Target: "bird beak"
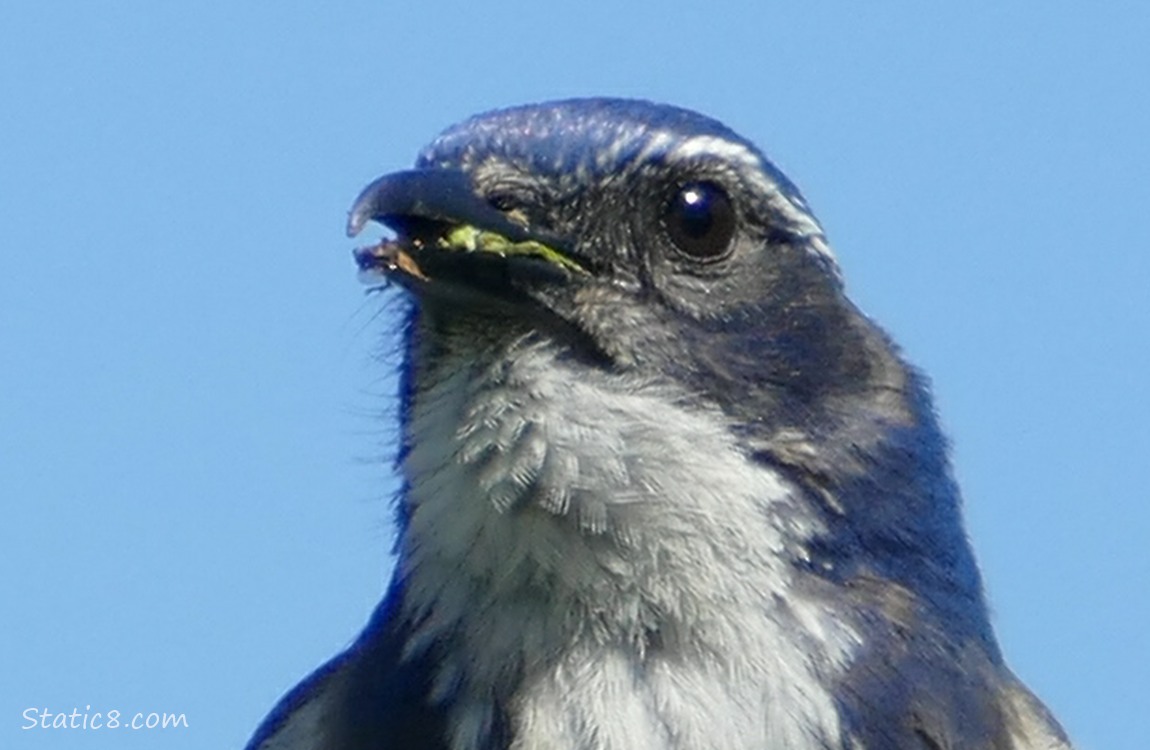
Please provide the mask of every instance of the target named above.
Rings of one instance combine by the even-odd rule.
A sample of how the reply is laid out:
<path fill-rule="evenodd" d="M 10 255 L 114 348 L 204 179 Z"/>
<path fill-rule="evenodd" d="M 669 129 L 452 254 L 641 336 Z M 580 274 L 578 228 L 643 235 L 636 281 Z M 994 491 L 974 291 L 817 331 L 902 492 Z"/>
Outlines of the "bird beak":
<path fill-rule="evenodd" d="M 509 221 L 506 216 L 476 195 L 470 178 L 463 171 L 451 169 L 417 169 L 385 175 L 369 184 L 356 199 L 349 213 L 347 232 L 353 238 L 360 233 L 367 222 L 373 220 L 391 226 L 406 219 L 415 218 L 451 224 L 472 224 L 500 234 L 515 242 L 530 239 L 524 228 Z"/>
<path fill-rule="evenodd" d="M 356 199 L 349 213 L 347 231 L 349 236 L 357 236 L 369 221 L 375 221 L 394 229 L 398 238 L 356 250 L 356 260 L 363 271 L 381 272 L 389 278 L 426 281 L 446 275 L 458 280 L 470 270 L 474 271 L 476 258 L 482 264 L 497 260 L 546 267 L 551 271 L 587 274 L 582 266 L 566 254 L 555 249 L 556 240 L 533 232 L 526 224 L 515 222 L 477 194 L 469 176 L 459 169 L 411 169 L 386 175 L 369 184 Z"/>

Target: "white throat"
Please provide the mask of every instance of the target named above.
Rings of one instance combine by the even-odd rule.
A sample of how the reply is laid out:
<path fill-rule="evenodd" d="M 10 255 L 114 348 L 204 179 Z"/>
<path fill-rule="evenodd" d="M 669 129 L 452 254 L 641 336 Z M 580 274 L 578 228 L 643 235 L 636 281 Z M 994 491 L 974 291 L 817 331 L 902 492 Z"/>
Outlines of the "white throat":
<path fill-rule="evenodd" d="M 564 361 L 555 346 L 525 339 L 491 357 L 470 357 L 415 386 L 405 462 L 410 518 L 399 561 L 407 583 L 406 613 L 415 626 L 410 649 L 450 642 L 432 697 L 449 705 L 454 750 L 481 748 L 498 710 L 505 711 L 518 748 L 804 748 L 839 739 L 838 715 L 826 687 L 858 641 L 850 629 L 797 590 L 793 562 L 803 557 L 803 542 L 820 529 L 796 509 L 792 487 L 776 473 L 743 457 L 721 412 L 697 405 L 666 384 L 643 382 Z"/>

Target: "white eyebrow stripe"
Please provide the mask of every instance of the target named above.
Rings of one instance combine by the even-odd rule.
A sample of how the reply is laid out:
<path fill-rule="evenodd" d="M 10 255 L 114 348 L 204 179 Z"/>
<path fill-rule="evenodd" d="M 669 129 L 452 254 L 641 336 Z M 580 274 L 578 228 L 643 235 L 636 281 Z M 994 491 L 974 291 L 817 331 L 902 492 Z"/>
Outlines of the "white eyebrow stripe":
<path fill-rule="evenodd" d="M 644 146 L 634 159 L 634 163 L 641 164 L 649 160 L 659 154 L 666 154 L 669 156 L 668 148 L 675 142 L 676 137 L 670 132 L 664 130 L 655 132 L 655 133 L 646 137 Z"/>
<path fill-rule="evenodd" d="M 745 144 L 731 141 L 717 136 L 705 135 L 692 137 L 683 141 L 668 153 L 668 160 L 673 161 L 683 161 L 706 155 L 713 156 L 725 161 L 756 169 L 761 166 L 761 158 Z"/>

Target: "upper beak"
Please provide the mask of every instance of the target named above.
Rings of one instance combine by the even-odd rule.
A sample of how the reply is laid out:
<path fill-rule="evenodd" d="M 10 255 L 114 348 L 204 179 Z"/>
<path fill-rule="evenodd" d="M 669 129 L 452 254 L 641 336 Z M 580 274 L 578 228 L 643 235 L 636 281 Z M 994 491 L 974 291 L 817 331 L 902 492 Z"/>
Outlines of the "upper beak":
<path fill-rule="evenodd" d="M 349 213 L 346 232 L 353 237 L 359 234 L 368 221 L 374 220 L 396 229 L 396 225 L 412 219 L 438 222 L 449 225 L 471 225 L 503 236 L 516 243 L 533 239 L 526 228 L 511 221 L 502 213 L 476 194 L 471 179 L 463 171 L 452 169 L 416 169 L 389 174 L 379 178 L 367 186 L 356 199 Z"/>

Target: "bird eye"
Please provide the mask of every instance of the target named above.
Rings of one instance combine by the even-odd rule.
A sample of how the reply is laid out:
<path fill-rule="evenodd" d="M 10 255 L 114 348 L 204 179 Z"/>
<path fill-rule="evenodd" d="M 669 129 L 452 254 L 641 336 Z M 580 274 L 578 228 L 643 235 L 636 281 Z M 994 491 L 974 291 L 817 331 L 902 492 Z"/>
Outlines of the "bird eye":
<path fill-rule="evenodd" d="M 673 244 L 681 252 L 699 260 L 713 260 L 725 254 L 729 247 L 735 232 L 736 216 L 730 198 L 722 188 L 711 182 L 694 182 L 680 186 L 664 208 L 662 218 L 663 226 Z"/>

